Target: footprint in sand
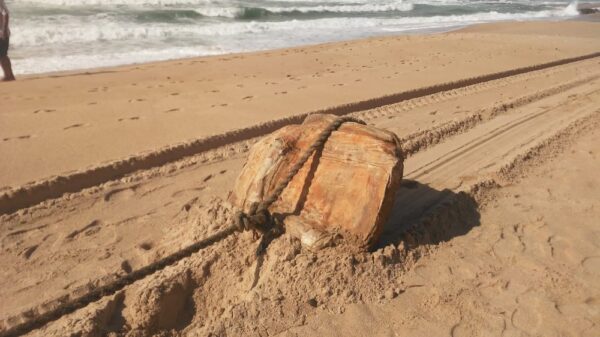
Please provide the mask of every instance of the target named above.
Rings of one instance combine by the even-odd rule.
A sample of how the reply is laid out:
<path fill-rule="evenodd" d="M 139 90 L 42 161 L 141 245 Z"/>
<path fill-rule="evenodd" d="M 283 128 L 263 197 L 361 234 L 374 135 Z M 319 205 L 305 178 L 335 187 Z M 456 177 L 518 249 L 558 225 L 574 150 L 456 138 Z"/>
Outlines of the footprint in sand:
<path fill-rule="evenodd" d="M 581 264 L 587 273 L 600 276 L 600 256 L 593 256 L 591 257 L 587 257 L 582 260 Z"/>
<path fill-rule="evenodd" d="M 135 99 L 129 99 L 128 101 L 129 103 L 138 102 L 142 102 L 146 100 L 142 98 L 137 98 Z"/>
<path fill-rule="evenodd" d="M 516 301 L 518 305 L 517 309 L 511 314 L 511 322 L 513 326 L 530 335 L 540 335 L 544 328 L 542 317 L 554 317 L 560 314 L 557 310 L 557 304 L 542 294 L 540 294 L 533 292 L 527 292 L 517 297 Z"/>
<path fill-rule="evenodd" d="M 154 245 L 153 243 L 149 241 L 147 241 L 140 243 L 138 246 L 138 248 L 144 251 L 148 251 L 152 249 Z"/>
<path fill-rule="evenodd" d="M 173 109 L 166 110 L 165 113 L 176 112 L 181 110 L 178 108 L 171 108 Z"/>
<path fill-rule="evenodd" d="M 119 118 L 118 120 L 119 122 L 127 120 L 138 120 L 141 118 L 137 116 L 132 116 L 134 117 L 124 118 Z"/>
<path fill-rule="evenodd" d="M 562 236 L 558 235 L 553 235 L 548 242 L 553 256 L 558 259 L 570 263 L 574 263 L 581 262 L 583 266 L 585 260 L 580 260 L 581 256 L 574 250 L 572 245 L 572 241 Z"/>
<path fill-rule="evenodd" d="M 492 247 L 492 250 L 497 257 L 504 259 L 511 259 L 515 255 L 520 252 L 524 252 L 526 247 L 520 238 L 520 233 L 518 233 L 518 229 L 510 229 L 508 228 L 501 231 L 500 236 L 496 242 Z"/>
<path fill-rule="evenodd" d="M 243 100 L 250 100 L 254 97 L 252 96 L 247 96 L 243 98 L 241 99 Z"/>
<path fill-rule="evenodd" d="M 115 201 L 128 199 L 135 194 L 136 191 L 139 186 L 140 185 L 136 185 L 128 188 L 125 188 L 117 189 L 110 191 L 104 195 L 104 201 L 107 202 L 111 202 Z"/>
<path fill-rule="evenodd" d="M 83 127 L 87 125 L 85 124 L 77 123 L 72 125 L 62 128 L 64 129 L 62 130 L 67 130 L 75 128 Z"/>
<path fill-rule="evenodd" d="M 592 235 L 590 237 L 592 240 L 592 244 L 597 247 L 600 248 L 600 231 L 593 231 Z M 591 150 L 590 153 L 591 154 L 592 154 Z"/>
<path fill-rule="evenodd" d="M 32 136 L 30 135 L 21 135 L 23 136 L 11 137 L 7 137 L 2 139 L 4 142 L 14 140 L 23 140 L 32 138 Z"/>
<path fill-rule="evenodd" d="M 99 220 L 94 220 L 88 224 L 80 229 L 75 230 L 68 234 L 65 238 L 65 239 L 70 240 L 77 238 L 82 232 L 85 236 L 89 236 L 93 235 L 97 233 L 101 230 L 101 226 L 102 222 Z"/>
<path fill-rule="evenodd" d="M 600 304 L 600 297 L 589 297 L 583 302 L 587 305 L 592 306 L 599 306 Z"/>
<path fill-rule="evenodd" d="M 131 265 L 128 260 L 123 260 L 121 263 L 121 269 L 127 273 L 131 273 L 133 270 L 132 266 Z"/>
<path fill-rule="evenodd" d="M 7 233 L 5 237 L 7 238 L 10 237 L 15 237 L 23 235 L 33 231 L 35 231 L 48 227 L 48 225 L 46 224 L 27 229 L 16 230 L 11 232 Z"/>
<path fill-rule="evenodd" d="M 25 259 L 27 260 L 30 259 L 30 258 L 37 249 L 39 245 L 35 245 L 28 247 L 22 251 L 20 255 Z"/>
<path fill-rule="evenodd" d="M 177 191 L 172 194 L 171 197 L 174 198 L 178 197 L 184 194 L 190 193 L 194 194 L 201 191 L 205 190 L 207 188 L 204 186 L 199 186 L 201 187 L 186 189 Z"/>

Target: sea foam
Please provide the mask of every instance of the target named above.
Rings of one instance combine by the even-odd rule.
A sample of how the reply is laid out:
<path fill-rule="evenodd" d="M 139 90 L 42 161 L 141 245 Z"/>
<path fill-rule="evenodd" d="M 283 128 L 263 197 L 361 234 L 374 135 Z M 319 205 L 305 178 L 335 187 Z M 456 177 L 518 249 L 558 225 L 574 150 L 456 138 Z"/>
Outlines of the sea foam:
<path fill-rule="evenodd" d="M 275 1 L 255 0 L 36 0 L 27 2 L 9 3 L 13 16 L 11 23 L 11 54 L 16 72 L 20 74 L 99 67 L 197 56 L 269 49 L 389 34 L 405 33 L 417 31 L 441 31 L 476 23 L 512 20 L 525 20 L 549 18 L 564 18 L 577 15 L 576 5 L 565 2 L 541 4 L 527 0 L 492 4 L 476 2 L 427 0 L 422 2 L 391 0 L 368 1 L 364 0 L 330 0 L 326 2 L 314 0 L 281 0 Z"/>

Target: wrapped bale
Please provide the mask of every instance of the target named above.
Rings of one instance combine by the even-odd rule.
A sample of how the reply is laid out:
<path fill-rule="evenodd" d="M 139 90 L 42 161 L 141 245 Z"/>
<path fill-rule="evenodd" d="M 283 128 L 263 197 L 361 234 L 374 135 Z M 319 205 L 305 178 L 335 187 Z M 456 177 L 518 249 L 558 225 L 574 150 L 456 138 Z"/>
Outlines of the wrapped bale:
<path fill-rule="evenodd" d="M 346 239 L 350 239 L 362 248 L 368 249 L 376 243 L 393 205 L 394 197 L 400 184 L 403 172 L 403 157 L 397 138 L 393 133 L 357 123 L 344 123 L 331 135 L 322 148 L 314 153 L 294 177 L 276 202 L 268 210 L 283 222 L 286 231 L 299 238 L 304 246 L 316 250 L 328 245 L 334 234 L 340 234 Z M 319 135 L 336 117 L 332 115 L 311 115 L 300 125 L 287 126 L 265 137 L 254 145 L 230 195 L 231 203 L 247 212 L 253 203 L 260 202 L 269 195 L 284 178 L 303 153 L 309 148 Z"/>

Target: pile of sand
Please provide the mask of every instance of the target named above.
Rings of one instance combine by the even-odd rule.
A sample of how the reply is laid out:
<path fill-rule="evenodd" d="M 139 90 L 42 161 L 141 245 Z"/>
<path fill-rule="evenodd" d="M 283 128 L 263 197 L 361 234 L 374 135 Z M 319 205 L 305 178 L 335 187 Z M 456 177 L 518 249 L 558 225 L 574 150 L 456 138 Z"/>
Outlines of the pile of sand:
<path fill-rule="evenodd" d="M 232 237 L 150 277 L 135 284 L 91 309 L 83 309 L 88 313 L 62 319 L 44 335 L 60 335 L 66 331 L 84 331 L 83 336 L 100 336 L 110 332 L 134 336 L 161 335 L 174 335 L 183 330 L 193 330 L 196 335 L 221 335 L 272 334 L 285 328 L 304 324 L 307 316 L 316 309 L 333 313 L 343 313 L 346 306 L 353 303 L 391 300 L 404 291 L 405 285 L 398 282 L 398 275 L 412 264 L 414 249 L 408 254 L 403 242 L 382 248 L 373 253 L 361 252 L 340 242 L 337 246 L 316 253 L 302 249 L 299 241 L 285 234 L 272 242 L 264 256 L 255 257 L 256 242 L 251 232 Z M 195 205 L 188 210 L 198 223 L 193 232 L 199 238 L 218 230 L 232 220 L 231 206 L 215 197 L 209 205 Z"/>

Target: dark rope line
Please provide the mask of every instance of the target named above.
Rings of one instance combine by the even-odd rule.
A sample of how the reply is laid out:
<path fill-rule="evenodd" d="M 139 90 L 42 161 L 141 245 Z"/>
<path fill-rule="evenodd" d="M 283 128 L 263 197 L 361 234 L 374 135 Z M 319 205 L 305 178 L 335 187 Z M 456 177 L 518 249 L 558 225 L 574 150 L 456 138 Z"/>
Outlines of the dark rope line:
<path fill-rule="evenodd" d="M 1 332 L 0 337 L 14 337 L 23 335 L 28 333 L 77 310 L 83 308 L 89 304 L 97 301 L 106 296 L 112 295 L 127 286 L 169 266 L 182 259 L 190 256 L 198 251 L 224 239 L 239 230 L 235 224 L 230 226 L 206 238 L 151 264 L 141 268 L 121 277 L 114 281 L 93 290 L 84 295 L 73 300 L 62 304 L 55 308 L 32 319 Z"/>
<path fill-rule="evenodd" d="M 268 209 L 279 197 L 283 191 L 306 162 L 315 151 L 323 147 L 325 143 L 333 132 L 339 128 L 343 123 L 352 122 L 365 125 L 365 122 L 353 117 L 347 116 L 336 118 L 326 129 L 321 132 L 315 141 L 304 153 L 296 163 L 290 170 L 290 171 L 283 181 L 281 181 L 268 198 L 262 201 L 258 209 Z"/>
<path fill-rule="evenodd" d="M 337 117 L 326 129 L 322 131 L 312 145 L 307 149 L 285 177 L 267 198 L 260 203 L 251 205 L 249 213 L 237 212 L 234 219 L 234 223 L 202 240 L 192 244 L 157 261 L 121 277 L 105 285 L 95 289 L 80 297 L 62 304 L 51 310 L 1 332 L 0 337 L 17 337 L 28 333 L 62 317 L 101 299 L 106 296 L 114 294 L 129 285 L 161 270 L 228 237 L 236 232 L 253 230 L 262 234 L 261 240 L 257 248 L 257 254 L 262 254 L 271 240 L 283 232 L 282 228 L 272 217 L 268 209 L 280 196 L 283 191 L 314 152 L 323 146 L 333 132 L 346 122 L 365 124 L 364 122 L 352 117 Z"/>

